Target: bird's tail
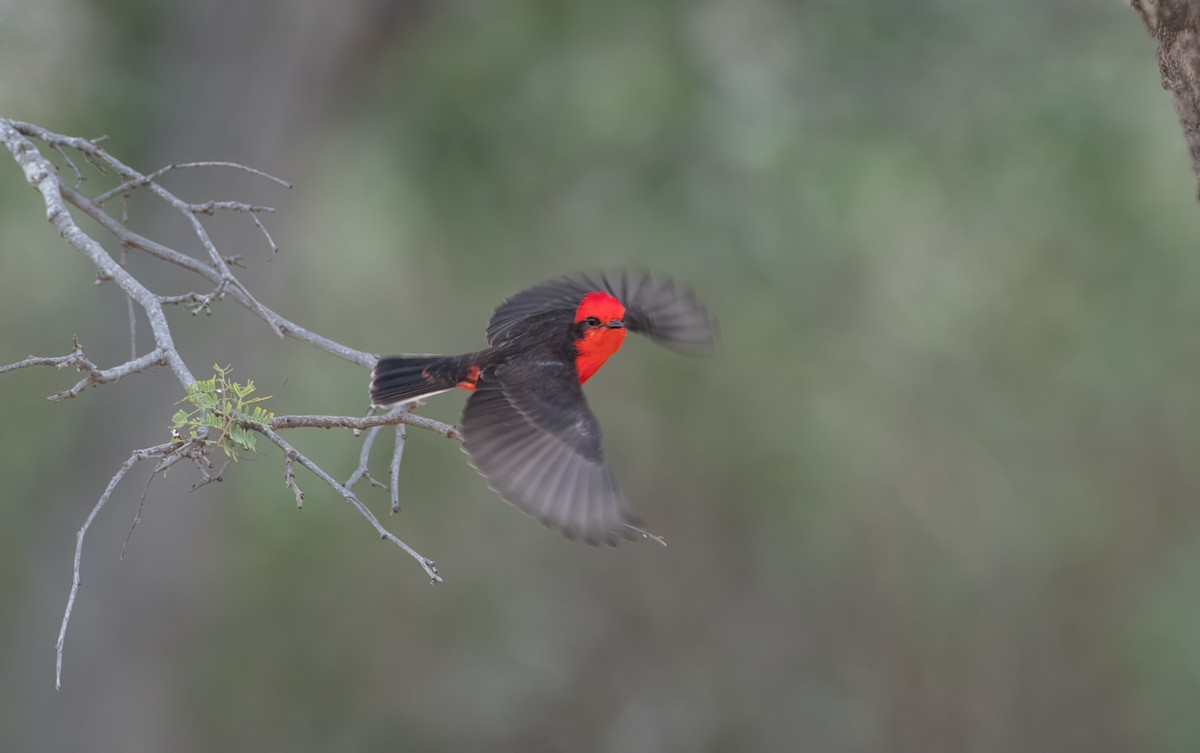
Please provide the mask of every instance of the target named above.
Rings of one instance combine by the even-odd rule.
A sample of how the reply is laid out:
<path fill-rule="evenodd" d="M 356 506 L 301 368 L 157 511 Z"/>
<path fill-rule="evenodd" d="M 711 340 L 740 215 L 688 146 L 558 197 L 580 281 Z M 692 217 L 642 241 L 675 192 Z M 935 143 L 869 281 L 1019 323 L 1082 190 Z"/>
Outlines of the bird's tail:
<path fill-rule="evenodd" d="M 372 371 L 370 386 L 370 396 L 373 404 L 382 405 L 404 402 L 456 388 L 473 390 L 479 374 L 479 367 L 475 365 L 476 353 L 460 356 L 410 355 L 385 357 L 378 361 Z"/>

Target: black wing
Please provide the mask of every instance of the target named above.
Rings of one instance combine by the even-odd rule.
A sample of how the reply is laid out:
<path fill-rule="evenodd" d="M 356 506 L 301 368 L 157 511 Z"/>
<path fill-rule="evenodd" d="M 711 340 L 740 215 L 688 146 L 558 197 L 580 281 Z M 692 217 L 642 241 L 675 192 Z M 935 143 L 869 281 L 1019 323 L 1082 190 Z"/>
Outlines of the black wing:
<path fill-rule="evenodd" d="M 625 501 L 603 459 L 598 422 L 588 408 L 572 365 L 546 361 L 542 365 L 514 364 L 502 370 L 485 369 L 466 405 L 463 418 L 464 451 L 470 455 L 472 464 L 503 498 L 569 538 L 581 538 L 589 543 L 615 544 L 618 537 L 641 533 L 627 512 Z"/>
<path fill-rule="evenodd" d="M 549 281 L 517 294 L 500 305 L 493 314 L 486 333 L 489 344 L 500 345 L 518 333 L 520 323 L 533 316 L 558 312 L 564 315 L 567 323 L 571 322 L 576 308 L 584 296 L 591 292 L 604 291 L 616 297 L 626 307 L 626 325 L 629 330 L 644 334 L 659 343 L 680 351 L 701 354 L 710 351 L 716 338 L 716 322 L 690 289 L 678 287 L 669 279 L 655 279 L 643 270 L 619 270 L 596 275 L 581 275 Z"/>

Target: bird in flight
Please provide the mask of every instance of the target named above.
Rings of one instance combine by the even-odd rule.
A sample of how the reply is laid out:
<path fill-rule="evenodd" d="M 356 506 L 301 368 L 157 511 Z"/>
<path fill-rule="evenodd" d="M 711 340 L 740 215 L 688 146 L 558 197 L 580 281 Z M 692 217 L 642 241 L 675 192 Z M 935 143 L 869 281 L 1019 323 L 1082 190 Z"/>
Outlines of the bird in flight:
<path fill-rule="evenodd" d="M 683 353 L 703 354 L 712 350 L 717 324 L 693 292 L 642 271 L 621 270 L 593 276 L 578 275 L 545 282 L 512 296 L 495 309 L 486 331 L 489 348 L 459 356 L 407 355 L 384 357 L 373 367 L 369 391 L 374 405 L 402 403 L 457 388 L 471 392 L 462 415 L 463 449 L 491 487 L 506 500 L 568 538 L 612 545 L 621 537 L 652 536 L 638 526 L 603 457 L 599 424 L 588 406 L 581 387 L 621 345 L 630 330 Z"/>

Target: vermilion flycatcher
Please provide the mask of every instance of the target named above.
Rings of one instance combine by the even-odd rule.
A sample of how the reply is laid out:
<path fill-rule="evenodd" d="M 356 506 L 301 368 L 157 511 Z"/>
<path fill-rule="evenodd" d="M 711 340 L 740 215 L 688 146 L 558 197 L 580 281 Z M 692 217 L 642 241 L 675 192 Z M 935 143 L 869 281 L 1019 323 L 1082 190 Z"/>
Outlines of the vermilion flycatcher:
<path fill-rule="evenodd" d="M 587 405 L 581 386 L 621 346 L 627 331 L 639 332 L 672 349 L 697 354 L 710 351 L 716 336 L 715 322 L 691 291 L 639 271 L 621 271 L 592 277 L 581 275 L 545 282 L 511 297 L 494 311 L 485 335 L 491 347 L 460 356 L 404 355 L 381 358 L 372 371 L 370 394 L 375 405 L 401 403 L 456 388 L 472 391 L 462 418 L 463 446 L 473 465 L 502 497 L 563 535 L 593 543 L 615 544 L 618 536 L 645 534 L 631 516 L 602 455 L 599 425 Z"/>

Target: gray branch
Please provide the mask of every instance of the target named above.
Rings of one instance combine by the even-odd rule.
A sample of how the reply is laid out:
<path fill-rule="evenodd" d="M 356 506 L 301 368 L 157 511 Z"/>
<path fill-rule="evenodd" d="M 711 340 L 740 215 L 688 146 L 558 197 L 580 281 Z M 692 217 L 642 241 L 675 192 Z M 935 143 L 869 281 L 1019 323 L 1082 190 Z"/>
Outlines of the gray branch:
<path fill-rule="evenodd" d="M 369 468 L 370 453 L 374 442 L 383 427 L 377 426 L 368 430 L 361 449 L 359 463 L 355 470 L 344 485 L 347 489 L 351 489 L 360 480 L 365 478 L 371 486 L 382 488 L 389 488 L 370 475 Z"/>
<path fill-rule="evenodd" d="M 173 164 L 144 175 L 112 156 L 99 145 L 103 138 L 90 140 L 54 134 L 37 126 L 0 117 L 0 140 L 23 171 L 27 182 L 43 197 L 47 218 L 68 244 L 88 257 L 96 268 L 97 284 L 112 280 L 147 317 L 155 346 L 150 352 L 104 370 L 85 355 L 77 339 L 67 356 L 31 357 L 0 367 L 0 374 L 37 365 L 75 369 L 84 375 L 74 386 L 48 398 L 55 401 L 75 397 L 89 387 L 110 383 L 155 366 L 166 365 L 184 388 L 196 381 L 177 349 L 163 306 L 183 305 L 192 313 L 211 313 L 211 305 L 228 297 L 261 318 L 275 334 L 313 345 L 337 357 L 371 368 L 378 359 L 377 354 L 353 349 L 312 332 L 275 313 L 258 301 L 230 271 L 241 257 L 221 255 L 199 218 L 220 211 L 247 212 L 274 253 L 279 249 L 258 216 L 273 209 L 235 201 L 185 201 L 157 183 L 163 175 L 186 168 L 223 167 L 251 173 L 290 188 L 290 184 L 261 171 L 232 162 L 197 162 Z M 395 426 L 397 439 L 390 465 L 393 509 L 398 505 L 396 482 L 406 426 L 414 426 L 462 441 L 456 427 L 411 413 L 411 406 L 365 417 L 308 415 L 274 417 L 269 426 L 245 425 L 269 438 L 283 453 L 284 484 L 300 507 L 304 498 L 293 468 L 297 462 L 345 499 L 370 523 L 377 533 L 413 557 L 434 583 L 442 580 L 434 563 L 384 528 L 372 512 L 355 496 L 350 487 L 363 477 L 380 486 L 366 471 L 374 438 L 383 426 Z M 77 534 L 72 583 L 56 645 L 56 687 L 60 687 L 65 636 L 79 589 L 82 549 L 87 531 L 128 472 L 142 459 L 160 458 L 150 478 L 186 458 L 194 462 L 203 480 L 196 487 L 222 480 L 224 467 L 214 477 L 208 438 L 185 441 L 178 437 L 172 442 L 135 450 L 113 475 Z M 138 234 L 102 208 L 107 201 L 145 188 L 187 218 L 208 259 L 200 260 Z M 210 294 L 159 295 L 149 290 L 95 240 L 78 227 L 66 206 L 69 202 L 114 236 L 123 249 L 135 249 L 194 274 L 214 286 Z M 360 455 L 359 466 L 346 484 L 341 484 L 277 433 L 291 428 L 340 428 L 369 431 Z M 112 170 L 122 182 L 90 199 L 79 191 L 85 177 L 67 151 L 82 153 L 86 162 L 102 173 Z M 56 168 L 31 141 L 37 139 L 59 152 L 75 174 L 74 188 L 61 181 Z M 133 526 L 140 519 L 144 493 Z M 131 317 L 131 340 L 136 344 Z"/>
<path fill-rule="evenodd" d="M 417 552 L 406 543 L 384 528 L 375 515 L 351 491 L 298 451 L 276 432 L 269 428 L 256 426 L 252 428 L 267 437 L 281 449 L 287 458 L 302 465 L 336 491 L 360 513 L 373 527 L 382 539 L 392 542 L 416 560 L 430 577 L 431 583 L 443 581 L 433 560 L 425 557 Z M 302 496 L 298 486 L 294 486 L 298 501 Z M 290 484 L 295 485 L 294 474 L 290 474 Z"/>
<path fill-rule="evenodd" d="M 84 355 L 81 344 L 74 337 L 72 353 L 59 357 L 41 357 L 31 356 L 18 362 L 0 367 L 0 374 L 26 367 L 42 365 L 57 368 L 72 366 L 87 375 L 71 388 L 51 395 L 47 399 L 52 402 L 56 402 L 76 397 L 86 388 L 94 385 L 111 383 L 131 374 L 137 373 L 153 366 L 159 366 L 167 363 L 166 353 L 160 348 L 115 367 L 108 369 L 100 369 Z"/>
<path fill-rule="evenodd" d="M 82 348 L 77 338 L 73 338 L 73 347 L 72 352 L 64 356 L 52 357 L 40 357 L 31 355 L 20 361 L 0 367 L 0 374 L 33 366 L 51 366 L 57 369 L 69 366 L 77 365 L 82 361 L 90 365 L 83 355 Z"/>
<path fill-rule="evenodd" d="M 157 183 L 119 160 L 90 140 L 59 135 L 32 124 L 14 121 L 3 121 L 5 125 L 16 133 L 38 138 L 55 147 L 65 146 L 78 150 L 94 165 L 106 164 L 125 180 L 145 184 L 154 194 L 183 215 L 209 256 L 212 266 L 219 274 L 221 280 L 245 292 L 250 306 L 261 310 L 261 305 L 248 293 L 234 277 L 226 261 L 217 249 L 198 215 L 212 213 L 215 202 L 195 204 L 184 201 Z M 258 312 L 278 336 L 282 337 L 283 333 L 272 319 L 262 310 Z M 46 165 L 53 171 L 53 165 L 42 158 Z M 58 183 L 57 176 L 52 174 L 53 183 Z M 221 208 L 235 208 L 230 205 Z"/>
<path fill-rule="evenodd" d="M 204 161 L 200 162 L 173 163 L 141 177 L 128 180 L 117 186 L 96 196 L 93 200 L 97 206 L 101 206 L 116 195 L 128 196 L 134 189 L 145 186 L 172 171 L 191 168 L 212 167 L 218 167 L 235 169 L 247 172 L 268 179 L 288 189 L 293 187 L 291 183 L 257 169 L 236 163 L 224 161 Z M 60 147 L 56 147 L 69 164 L 74 165 Z M 79 174 L 76 167 L 76 174 L 81 179 Z M 79 181 L 75 187 L 79 189 Z"/>
<path fill-rule="evenodd" d="M 138 461 L 149 458 L 167 458 L 181 455 L 191 449 L 195 449 L 195 442 L 167 443 L 147 448 L 134 450 L 129 457 L 118 469 L 109 482 L 103 493 L 92 509 L 76 536 L 72 581 L 66 606 L 56 644 L 56 689 L 61 689 L 62 665 L 66 633 L 81 582 L 81 565 L 82 551 L 86 534 L 93 522 L 105 505 L 120 482 Z"/>
<path fill-rule="evenodd" d="M 177 351 L 161 303 L 158 298 L 115 261 L 99 243 L 82 231 L 74 221 L 66 207 L 56 169 L 17 128 L 12 121 L 0 118 L 0 142 L 8 149 L 22 169 L 29 184 L 42 195 L 46 208 L 48 221 L 55 227 L 66 242 L 89 257 L 100 273 L 118 284 L 122 290 L 142 308 L 148 319 L 155 342 L 173 373 L 185 385 L 194 383 L 195 379 Z M 97 149 L 91 142 L 84 142 Z"/>
<path fill-rule="evenodd" d="M 158 349 L 113 368 L 101 370 L 88 362 L 87 375 L 71 388 L 52 395 L 48 398 L 52 403 L 78 396 L 83 390 L 90 386 L 114 382 L 125 376 L 142 371 L 153 366 L 165 365 L 168 361 L 167 354 L 162 348 Z"/>
<path fill-rule="evenodd" d="M 70 202 L 114 235 L 122 244 L 145 252 L 158 259 L 178 266 L 202 277 L 217 286 L 222 286 L 222 276 L 210 266 L 168 247 L 149 239 L 129 229 L 77 191 L 64 186 L 64 194 Z M 345 360 L 370 368 L 379 360 L 379 354 L 356 350 L 312 332 L 283 317 L 256 301 L 241 288 L 232 288 L 228 292 L 233 299 L 265 320 L 269 324 L 289 337 L 314 346 Z"/>
<path fill-rule="evenodd" d="M 448 438 L 462 441 L 462 437 L 457 427 L 416 414 L 402 411 L 379 415 L 361 417 L 322 415 L 297 415 L 277 416 L 271 420 L 271 428 L 276 429 L 309 428 L 344 428 L 358 430 L 364 430 L 376 427 L 402 424 L 414 426 L 436 432 Z"/>
<path fill-rule="evenodd" d="M 391 512 L 395 514 L 400 512 L 399 495 L 399 474 L 405 442 L 405 425 L 401 423 L 396 425 L 394 448 L 389 470 L 391 505 Z"/>

